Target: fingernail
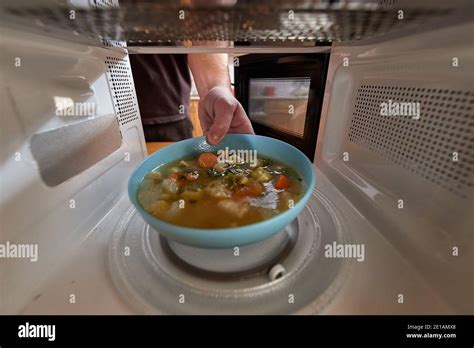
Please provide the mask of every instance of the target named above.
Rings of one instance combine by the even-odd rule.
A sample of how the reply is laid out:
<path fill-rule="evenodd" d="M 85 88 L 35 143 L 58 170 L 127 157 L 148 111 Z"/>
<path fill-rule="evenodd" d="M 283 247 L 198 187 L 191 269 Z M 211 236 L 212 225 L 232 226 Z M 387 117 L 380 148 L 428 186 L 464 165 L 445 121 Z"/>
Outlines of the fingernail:
<path fill-rule="evenodd" d="M 210 135 L 209 135 L 208 139 L 210 143 L 214 145 L 218 143 L 219 141 L 219 137 L 213 134 L 212 134 Z"/>

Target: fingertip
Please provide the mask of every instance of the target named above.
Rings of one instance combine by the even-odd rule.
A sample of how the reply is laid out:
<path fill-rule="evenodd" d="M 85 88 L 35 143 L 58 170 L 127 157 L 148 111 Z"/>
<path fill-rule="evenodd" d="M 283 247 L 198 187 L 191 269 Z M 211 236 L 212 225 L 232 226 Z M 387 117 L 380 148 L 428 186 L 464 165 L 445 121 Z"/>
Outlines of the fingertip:
<path fill-rule="evenodd" d="M 212 145 L 217 145 L 220 141 L 220 137 L 219 137 L 213 133 L 211 133 L 207 135 L 207 141 Z"/>

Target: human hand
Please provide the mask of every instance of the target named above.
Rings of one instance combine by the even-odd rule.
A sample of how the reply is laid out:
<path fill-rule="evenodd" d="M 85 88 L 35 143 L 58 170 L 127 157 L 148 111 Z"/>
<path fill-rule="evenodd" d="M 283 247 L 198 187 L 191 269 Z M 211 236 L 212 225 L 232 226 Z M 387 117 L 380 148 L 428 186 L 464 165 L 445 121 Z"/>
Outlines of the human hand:
<path fill-rule="evenodd" d="M 199 117 L 204 134 L 210 144 L 215 145 L 219 143 L 227 133 L 242 133 L 255 134 L 245 111 L 242 106 L 232 94 L 229 88 L 222 86 L 218 86 L 211 89 L 203 99 L 199 102 L 198 111 Z"/>

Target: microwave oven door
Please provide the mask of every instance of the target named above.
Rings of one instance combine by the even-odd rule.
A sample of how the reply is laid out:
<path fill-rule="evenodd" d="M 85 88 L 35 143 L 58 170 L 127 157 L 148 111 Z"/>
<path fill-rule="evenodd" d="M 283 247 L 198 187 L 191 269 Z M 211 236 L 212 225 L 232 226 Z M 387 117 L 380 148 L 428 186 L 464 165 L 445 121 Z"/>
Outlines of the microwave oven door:
<path fill-rule="evenodd" d="M 234 62 L 235 68 L 235 91 L 237 99 L 241 102 L 249 117 L 256 133 L 280 139 L 293 145 L 305 153 L 312 162 L 317 140 L 316 136 L 320 117 L 324 93 L 324 88 L 329 57 L 329 53 L 315 53 L 293 54 L 250 54 L 237 57 Z"/>

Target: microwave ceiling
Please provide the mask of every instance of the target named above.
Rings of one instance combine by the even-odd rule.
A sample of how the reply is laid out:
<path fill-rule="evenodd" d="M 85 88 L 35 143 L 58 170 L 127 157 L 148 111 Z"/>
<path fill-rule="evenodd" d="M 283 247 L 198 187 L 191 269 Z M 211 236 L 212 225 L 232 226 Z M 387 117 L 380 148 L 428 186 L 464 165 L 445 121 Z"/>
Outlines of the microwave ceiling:
<path fill-rule="evenodd" d="M 128 46 L 165 48 L 170 47 L 188 49 L 195 46 L 202 49 L 215 47 L 238 48 L 278 47 L 283 48 L 305 48 L 329 45 L 333 42 L 352 42 L 418 27 L 428 22 L 441 23 L 454 11 L 464 6 L 469 6 L 470 1 L 362 1 L 252 0 L 186 1 L 80 0 L 59 1 L 53 0 L 4 0 L 0 6 L 3 25 L 87 44 L 111 46 Z"/>

